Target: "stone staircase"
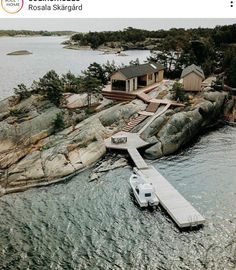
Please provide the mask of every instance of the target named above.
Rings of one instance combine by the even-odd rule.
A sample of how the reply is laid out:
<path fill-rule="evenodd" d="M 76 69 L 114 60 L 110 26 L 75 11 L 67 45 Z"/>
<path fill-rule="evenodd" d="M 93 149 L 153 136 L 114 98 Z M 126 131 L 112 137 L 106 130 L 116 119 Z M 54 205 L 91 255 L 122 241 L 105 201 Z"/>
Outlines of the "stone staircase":
<path fill-rule="evenodd" d="M 147 118 L 149 116 L 143 115 L 139 115 L 139 116 L 131 120 L 122 130 L 122 131 L 129 132 L 136 126 Z"/>

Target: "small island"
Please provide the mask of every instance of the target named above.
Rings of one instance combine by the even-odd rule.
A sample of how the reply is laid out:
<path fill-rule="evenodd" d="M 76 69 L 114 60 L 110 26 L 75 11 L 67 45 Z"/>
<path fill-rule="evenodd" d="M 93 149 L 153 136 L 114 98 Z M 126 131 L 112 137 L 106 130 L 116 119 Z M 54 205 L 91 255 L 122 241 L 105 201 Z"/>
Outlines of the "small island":
<path fill-rule="evenodd" d="M 7 55 L 12 56 L 26 55 L 30 55 L 33 53 L 26 50 L 17 50 L 19 51 L 15 51 L 7 54 Z"/>

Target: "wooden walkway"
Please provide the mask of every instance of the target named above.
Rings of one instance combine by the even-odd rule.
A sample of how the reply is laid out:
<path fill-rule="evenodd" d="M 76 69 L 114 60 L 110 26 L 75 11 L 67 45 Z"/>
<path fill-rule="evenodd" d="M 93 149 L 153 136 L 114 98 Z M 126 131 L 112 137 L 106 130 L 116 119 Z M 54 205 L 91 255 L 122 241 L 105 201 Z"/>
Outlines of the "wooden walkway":
<path fill-rule="evenodd" d="M 154 187 L 161 204 L 163 207 L 175 222 L 179 226 L 177 227 L 183 228 L 196 226 L 204 224 L 205 220 L 203 216 L 179 193 L 156 169 L 152 165 L 147 169 L 135 169 L 136 173 L 144 178 L 146 182 L 152 184 Z"/>
<path fill-rule="evenodd" d="M 136 98 L 137 97 L 143 101 L 147 103 L 150 103 L 151 98 L 145 93 L 144 92 L 140 92 L 136 94 Z"/>
<path fill-rule="evenodd" d="M 186 106 L 182 103 L 176 102 L 171 100 L 165 99 L 158 99 L 154 98 L 150 100 L 150 102 L 164 105 L 170 104 L 171 106 L 180 107 L 184 107 Z"/>
<path fill-rule="evenodd" d="M 134 162 L 137 168 L 140 169 L 147 169 L 148 167 L 148 166 L 136 148 L 129 148 L 127 149 L 130 156 Z"/>
<path fill-rule="evenodd" d="M 168 102 L 165 107 L 161 111 L 156 113 L 152 116 L 151 116 L 149 120 L 145 125 L 145 126 L 140 129 L 138 133 L 138 134 L 142 134 L 147 127 L 158 117 L 165 113 L 169 108 L 171 105 L 171 103 L 168 104 Z"/>
<path fill-rule="evenodd" d="M 160 105 L 160 103 L 152 102 L 151 101 L 146 109 L 147 112 L 155 113 Z"/>

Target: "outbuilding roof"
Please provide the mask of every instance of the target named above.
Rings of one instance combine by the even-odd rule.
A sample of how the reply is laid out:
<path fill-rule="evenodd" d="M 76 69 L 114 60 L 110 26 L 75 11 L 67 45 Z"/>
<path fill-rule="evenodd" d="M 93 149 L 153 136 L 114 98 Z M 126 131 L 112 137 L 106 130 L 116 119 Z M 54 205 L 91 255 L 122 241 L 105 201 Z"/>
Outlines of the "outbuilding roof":
<path fill-rule="evenodd" d="M 140 76 L 145 76 L 143 75 L 151 74 L 157 72 L 161 71 L 159 70 L 164 70 L 164 67 L 159 63 L 148 63 L 144 64 L 131 66 L 129 66 L 118 70 L 116 71 L 121 73 L 128 79 Z"/>
<path fill-rule="evenodd" d="M 181 78 L 183 78 L 187 76 L 188 75 L 193 72 L 195 73 L 204 79 L 205 79 L 204 73 L 202 69 L 198 66 L 197 66 L 194 64 L 193 64 L 189 66 L 184 69 L 183 70 L 181 76 Z"/>

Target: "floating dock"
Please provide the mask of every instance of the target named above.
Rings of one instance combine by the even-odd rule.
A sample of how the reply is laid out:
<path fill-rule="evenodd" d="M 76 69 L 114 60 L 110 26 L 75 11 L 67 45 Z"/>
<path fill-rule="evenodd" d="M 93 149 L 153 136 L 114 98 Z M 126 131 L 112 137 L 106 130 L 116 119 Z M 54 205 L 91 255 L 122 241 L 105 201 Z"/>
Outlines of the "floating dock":
<path fill-rule="evenodd" d="M 146 169 L 139 169 L 135 168 L 134 171 L 144 179 L 148 183 L 152 184 L 155 190 L 157 196 L 160 202 L 163 207 L 175 222 L 178 226 L 180 228 L 192 227 L 204 224 L 205 220 L 203 216 L 179 193 L 156 169 L 152 166 L 150 166 Z"/>
<path fill-rule="evenodd" d="M 146 163 L 143 159 L 142 157 L 136 148 L 129 148 L 127 149 L 129 154 L 136 165 L 137 168 L 140 169 L 148 169 L 148 165 Z"/>
<path fill-rule="evenodd" d="M 148 146 L 148 143 L 141 139 L 138 133 L 120 132 L 115 135 L 127 136 L 127 142 L 119 144 L 112 143 L 111 138 L 105 139 L 105 144 L 107 148 L 127 150 L 135 165 L 134 171 L 138 174 L 143 177 L 146 182 L 152 184 L 155 189 L 156 194 L 162 206 L 172 218 L 179 228 L 185 228 L 203 225 L 205 221 L 204 217 L 172 186 L 153 166 L 149 166 L 144 160 L 140 154 L 137 149 L 144 146 Z"/>

